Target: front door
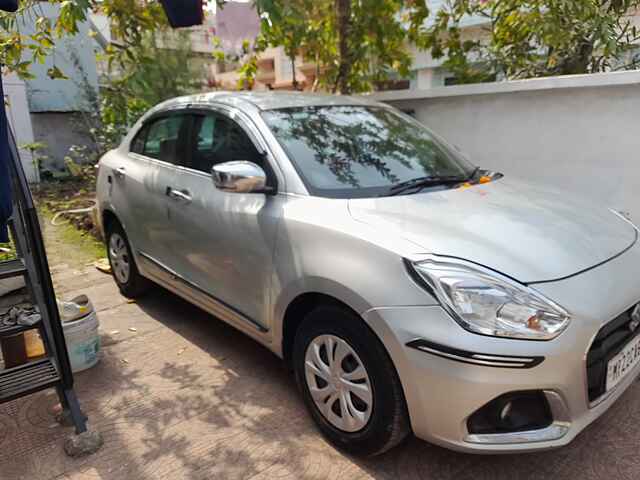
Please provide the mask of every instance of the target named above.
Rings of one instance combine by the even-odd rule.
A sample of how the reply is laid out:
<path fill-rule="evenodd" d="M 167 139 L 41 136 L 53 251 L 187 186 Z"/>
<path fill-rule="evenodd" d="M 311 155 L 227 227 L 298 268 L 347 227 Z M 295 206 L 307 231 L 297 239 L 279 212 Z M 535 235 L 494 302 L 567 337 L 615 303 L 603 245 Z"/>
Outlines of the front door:
<path fill-rule="evenodd" d="M 282 212 L 283 197 L 258 193 L 231 193 L 220 191 L 214 186 L 210 172 L 214 165 L 232 160 L 245 160 L 260 164 L 268 174 L 273 172 L 265 154 L 260 153 L 244 125 L 220 112 L 208 110 L 194 113 L 192 119 L 190 150 L 183 174 L 167 185 L 167 191 L 179 192 L 170 202 L 169 213 L 177 238 L 173 251 L 177 258 L 177 272 L 196 288 L 233 310 L 261 331 L 268 330 L 268 312 L 276 231 Z M 189 197 L 183 199 L 181 193 Z"/>

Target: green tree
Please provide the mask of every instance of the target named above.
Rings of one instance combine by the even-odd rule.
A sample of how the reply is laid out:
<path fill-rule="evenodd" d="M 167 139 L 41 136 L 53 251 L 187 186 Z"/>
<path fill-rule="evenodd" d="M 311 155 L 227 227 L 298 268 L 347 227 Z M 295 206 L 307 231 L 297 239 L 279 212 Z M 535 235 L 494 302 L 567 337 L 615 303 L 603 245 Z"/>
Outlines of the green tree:
<path fill-rule="evenodd" d="M 146 32 L 166 27 L 168 22 L 159 2 L 132 0 L 49 0 L 45 2 L 37 0 L 21 0 L 18 12 L 14 13 L 0 12 L 0 62 L 10 71 L 14 71 L 24 78 L 32 77 L 29 68 L 32 62 L 44 63 L 45 59 L 55 48 L 57 39 L 77 34 L 79 24 L 86 20 L 90 11 L 100 11 L 109 17 L 112 35 L 115 40 L 107 49 L 106 54 L 110 63 L 122 63 L 129 60 L 134 60 L 135 52 L 132 48 L 140 44 Z M 59 6 L 59 15 L 53 20 L 47 17 L 43 10 L 44 3 Z M 27 34 L 22 31 L 21 27 L 26 21 L 34 25 L 34 32 Z M 49 75 L 54 78 L 64 77 L 64 72 L 54 68 L 49 71 Z"/>
<path fill-rule="evenodd" d="M 165 100 L 179 96 L 194 93 L 202 90 L 204 82 L 204 71 L 193 60 L 189 35 L 185 32 L 176 33 L 160 30 L 148 32 L 142 37 L 139 44 L 131 49 L 131 55 L 121 59 L 117 67 L 112 65 L 101 92 L 100 107 L 100 117 L 95 123 L 104 127 L 100 130 L 99 149 L 104 150 L 112 147 L 138 118 L 151 107 Z"/>
<path fill-rule="evenodd" d="M 444 67 L 453 72 L 462 83 L 490 80 L 500 76 L 512 79 L 597 72 L 638 67 L 638 56 L 634 55 L 640 35 L 631 17 L 640 5 L 639 0 L 449 0 L 443 4 L 427 34 L 419 39 L 419 47 L 430 49 L 434 58 L 445 58 Z M 484 19 L 485 38 L 465 39 L 460 24 L 469 15 Z"/>
<path fill-rule="evenodd" d="M 90 12 L 101 12 L 109 18 L 113 41 L 107 48 L 105 55 L 110 64 L 123 66 L 136 60 L 136 55 L 144 53 L 136 49 L 151 32 L 168 28 L 168 22 L 159 0 L 20 0 L 20 9 L 15 13 L 0 12 L 0 64 L 10 71 L 14 71 L 24 78 L 32 77 L 29 68 L 32 62 L 44 63 L 45 59 L 55 48 L 57 40 L 63 37 L 77 34 L 79 24 L 87 19 Z M 59 14 L 53 21 L 45 15 L 42 8 L 44 4 L 56 5 L 60 9 Z M 35 27 L 35 32 L 28 34 L 22 32 L 20 26 L 24 22 L 31 22 Z M 64 76 L 64 72 L 54 68 L 49 73 L 53 78 Z M 217 2 L 221 7 L 226 0 L 208 0 L 203 3 Z"/>
<path fill-rule="evenodd" d="M 84 119 L 85 127 L 92 133 L 96 146 L 96 152 L 81 153 L 81 157 L 98 155 L 118 142 L 124 130 L 151 106 L 165 99 L 198 90 L 202 87 L 203 72 L 196 69 L 190 59 L 191 50 L 188 36 L 181 34 L 172 34 L 170 40 L 167 36 L 168 23 L 159 1 L 133 0 L 50 0 L 46 2 L 35 0 L 21 0 L 18 13 L 0 13 L 0 62 L 7 70 L 16 72 L 23 78 L 31 78 L 30 67 L 33 62 L 44 63 L 46 57 L 55 51 L 57 41 L 64 37 L 78 34 L 80 22 L 84 22 L 91 11 L 100 12 L 109 18 L 112 40 L 100 57 L 108 64 L 109 75 L 106 81 L 106 87 L 98 97 L 97 92 L 85 91 L 85 99 L 93 108 L 94 114 Z M 55 18 L 49 18 L 42 7 L 46 4 L 58 6 L 59 12 Z M 55 67 L 48 72 L 52 78 L 63 78 L 66 73 Z M 34 33 L 26 33 L 21 26 L 27 23 L 33 25 Z M 160 48 L 163 44 L 172 48 Z"/>
<path fill-rule="evenodd" d="M 425 32 L 423 26 L 428 14 L 427 3 L 421 0 L 255 0 L 262 19 L 261 37 L 256 43 L 258 50 L 265 46 L 283 46 L 290 59 L 300 54 L 307 61 L 315 62 L 321 75 L 320 82 L 323 87 L 335 92 L 345 93 L 370 91 L 397 75 L 405 77 L 409 75 L 412 59 L 408 46 L 410 42 L 417 43 Z"/>
<path fill-rule="evenodd" d="M 266 17 L 262 25 L 260 42 L 266 46 L 269 44 L 282 46 L 287 56 L 290 60 L 292 69 L 292 80 L 294 89 L 298 89 L 298 81 L 296 75 L 296 59 L 302 52 L 303 42 L 308 43 L 311 39 L 314 32 L 313 26 L 306 23 L 304 18 L 301 14 L 303 10 L 311 6 L 311 2 L 304 0 L 290 0 L 283 3 L 281 7 L 273 12 L 276 17 Z"/>

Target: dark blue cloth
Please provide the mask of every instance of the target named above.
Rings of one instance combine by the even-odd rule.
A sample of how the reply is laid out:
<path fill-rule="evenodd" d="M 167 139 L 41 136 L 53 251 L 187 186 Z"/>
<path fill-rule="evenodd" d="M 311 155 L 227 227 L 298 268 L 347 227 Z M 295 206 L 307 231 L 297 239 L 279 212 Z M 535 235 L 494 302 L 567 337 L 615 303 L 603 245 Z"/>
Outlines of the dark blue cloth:
<path fill-rule="evenodd" d="M 17 10 L 18 6 L 18 1 L 16 0 L 0 0 L 0 10 L 11 12 L 15 12 Z"/>
<path fill-rule="evenodd" d="M 7 124 L 3 91 L 1 77 L 0 78 L 0 243 L 8 242 L 7 223 L 12 213 L 12 206 L 9 171 L 9 150 Z"/>
<path fill-rule="evenodd" d="M 170 25 L 174 28 L 188 27 L 203 24 L 203 0 L 160 0 L 169 21 Z"/>

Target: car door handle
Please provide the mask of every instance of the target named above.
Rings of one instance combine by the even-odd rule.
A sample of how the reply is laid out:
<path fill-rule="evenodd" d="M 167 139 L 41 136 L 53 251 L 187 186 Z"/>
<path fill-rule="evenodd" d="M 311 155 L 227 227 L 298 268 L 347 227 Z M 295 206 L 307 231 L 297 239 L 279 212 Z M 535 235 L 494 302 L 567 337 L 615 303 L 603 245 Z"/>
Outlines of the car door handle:
<path fill-rule="evenodd" d="M 166 190 L 166 195 L 172 199 L 177 201 L 181 201 L 187 203 L 191 202 L 192 198 L 187 190 L 180 191 L 168 186 Z"/>
<path fill-rule="evenodd" d="M 124 178 L 126 171 L 127 170 L 123 167 L 119 167 L 113 171 L 114 176 L 119 179 L 120 179 Z"/>

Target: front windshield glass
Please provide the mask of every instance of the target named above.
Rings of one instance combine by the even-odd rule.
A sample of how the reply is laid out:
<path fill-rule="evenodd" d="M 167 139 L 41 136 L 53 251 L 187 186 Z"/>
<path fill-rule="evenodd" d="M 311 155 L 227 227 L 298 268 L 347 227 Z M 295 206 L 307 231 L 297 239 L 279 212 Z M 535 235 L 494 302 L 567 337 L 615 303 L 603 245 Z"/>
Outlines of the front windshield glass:
<path fill-rule="evenodd" d="M 262 113 L 266 122 L 287 153 L 313 195 L 341 198 L 376 196 L 390 194 L 394 185 L 421 177 L 467 177 L 474 171 L 473 166 L 445 145 L 423 126 L 413 119 L 390 108 L 362 106 L 315 106 L 267 110 Z"/>

